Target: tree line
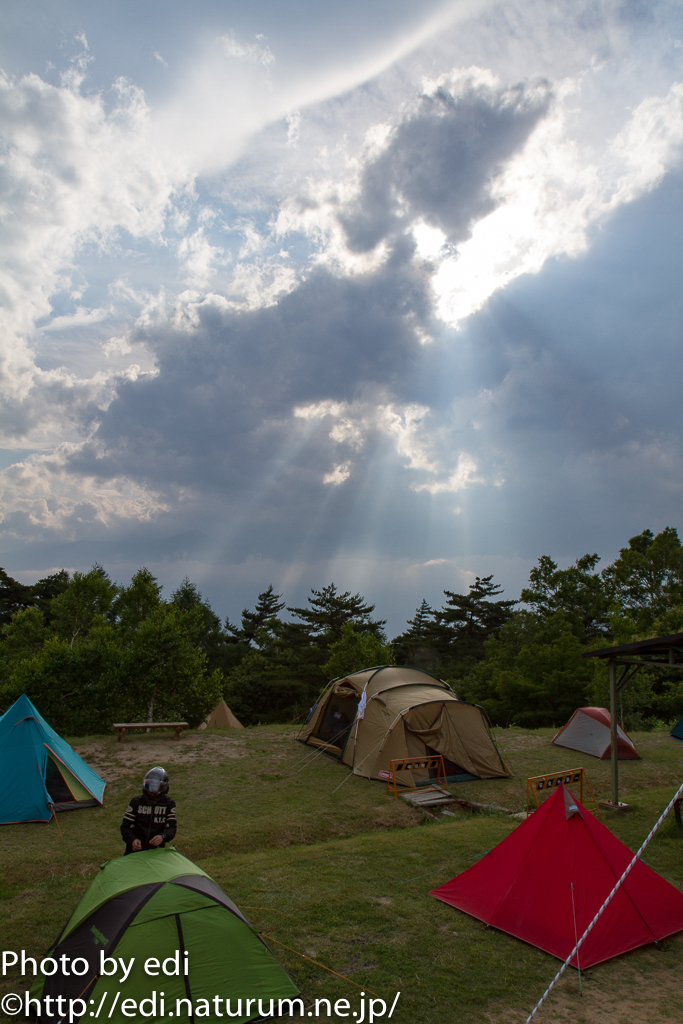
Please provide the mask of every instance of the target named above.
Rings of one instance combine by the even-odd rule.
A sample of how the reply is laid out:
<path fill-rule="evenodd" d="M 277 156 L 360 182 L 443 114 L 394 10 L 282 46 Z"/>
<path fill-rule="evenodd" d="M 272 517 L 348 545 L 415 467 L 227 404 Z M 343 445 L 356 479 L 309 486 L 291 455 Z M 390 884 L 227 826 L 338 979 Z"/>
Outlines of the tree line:
<path fill-rule="evenodd" d="M 142 567 L 127 586 L 117 586 L 99 564 L 86 573 L 62 571 L 25 586 L 0 569 L 0 707 L 5 708 L 24 691 L 56 728 L 76 736 L 109 730 L 113 721 L 184 720 L 197 726 L 223 696 L 244 725 L 288 721 L 304 717 L 328 679 L 377 664 L 412 664 L 448 681 L 461 698 L 482 705 L 494 725 L 560 726 L 579 705 L 608 703 L 606 666 L 581 656 L 590 649 L 683 631 L 683 547 L 675 529 L 667 528 L 655 536 L 649 529 L 631 539 L 613 563 L 600 570 L 598 554 L 586 554 L 563 570 L 548 556 L 540 557 L 518 599 L 505 598 L 492 576 L 477 577 L 465 593 L 446 590 L 440 609 L 423 600 L 401 634 L 389 641 L 385 625 L 361 594 L 339 591 L 334 582 L 310 594 L 305 607 L 289 607 L 271 585 L 258 596 L 253 609 L 243 609 L 239 625 L 220 619 L 187 577 L 166 601 L 149 569 Z M 620 713 L 626 728 L 648 728 L 683 715 L 683 683 L 677 673 L 640 673 L 621 697 Z"/>

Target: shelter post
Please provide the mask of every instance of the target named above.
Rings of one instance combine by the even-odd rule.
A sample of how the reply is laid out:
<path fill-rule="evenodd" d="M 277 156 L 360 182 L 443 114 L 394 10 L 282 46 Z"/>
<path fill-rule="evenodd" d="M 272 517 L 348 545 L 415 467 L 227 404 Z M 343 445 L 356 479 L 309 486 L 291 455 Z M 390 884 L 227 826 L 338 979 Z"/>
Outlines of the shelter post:
<path fill-rule="evenodd" d="M 615 808 L 619 807 L 618 784 L 618 742 L 617 719 L 617 667 L 614 660 L 609 660 L 609 669 L 610 707 L 611 729 L 611 803 Z"/>

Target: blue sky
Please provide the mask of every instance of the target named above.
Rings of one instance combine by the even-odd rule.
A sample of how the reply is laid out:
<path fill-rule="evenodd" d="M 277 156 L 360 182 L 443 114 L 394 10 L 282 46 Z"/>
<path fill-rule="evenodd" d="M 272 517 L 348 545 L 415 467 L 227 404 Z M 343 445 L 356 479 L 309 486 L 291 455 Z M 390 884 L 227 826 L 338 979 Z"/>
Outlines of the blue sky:
<path fill-rule="evenodd" d="M 443 588 L 464 590 L 476 574 L 491 574 L 515 597 L 541 553 L 565 563 L 590 550 L 610 560 L 635 532 L 681 525 L 681 242 L 683 234 L 683 13 L 678 3 L 558 2 L 308 2 L 88 3 L 5 0 L 0 83 L 3 330 L 0 357 L 1 564 L 24 581 L 99 561 L 122 583 L 143 563 L 171 590 L 187 573 L 221 614 L 234 618 L 271 581 L 293 604 L 332 580 L 375 601 L 394 635 L 424 596 L 438 606 Z"/>

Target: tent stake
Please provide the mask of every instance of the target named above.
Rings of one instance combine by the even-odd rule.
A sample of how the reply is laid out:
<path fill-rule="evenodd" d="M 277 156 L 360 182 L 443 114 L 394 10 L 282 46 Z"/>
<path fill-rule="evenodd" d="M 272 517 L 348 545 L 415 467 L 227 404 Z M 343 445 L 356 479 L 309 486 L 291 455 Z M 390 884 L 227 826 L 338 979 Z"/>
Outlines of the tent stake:
<path fill-rule="evenodd" d="M 64 840 L 64 837 L 59 824 L 54 807 L 54 804 L 50 804 L 52 812 L 52 816 L 54 819 L 58 829 L 61 839 Z"/>

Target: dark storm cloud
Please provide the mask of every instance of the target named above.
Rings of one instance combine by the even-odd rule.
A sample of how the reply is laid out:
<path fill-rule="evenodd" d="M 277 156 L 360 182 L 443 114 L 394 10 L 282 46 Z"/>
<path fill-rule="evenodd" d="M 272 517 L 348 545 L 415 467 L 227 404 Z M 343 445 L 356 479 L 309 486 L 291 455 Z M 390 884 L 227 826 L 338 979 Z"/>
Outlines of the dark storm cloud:
<path fill-rule="evenodd" d="M 463 95 L 455 97 L 443 87 L 422 98 L 416 113 L 397 126 L 386 149 L 364 168 L 358 197 L 339 217 L 346 233 L 349 247 L 356 252 L 370 251 L 381 241 L 408 229 L 412 222 L 421 218 L 430 225 L 442 229 L 451 244 L 463 240 L 468 236 L 471 223 L 490 212 L 495 206 L 490 189 L 492 180 L 512 154 L 522 146 L 549 106 L 548 87 L 542 84 L 530 88 L 524 85 L 495 91 L 474 86 Z"/>
<path fill-rule="evenodd" d="M 173 330 L 168 325 L 140 336 L 157 354 L 159 372 L 157 378 L 125 383 L 104 415 L 94 438 L 70 463 L 72 469 L 104 476 L 125 474 L 155 484 L 222 486 L 229 483 L 242 485 L 263 473 L 264 465 L 288 439 L 294 406 L 327 400 L 351 401 L 364 389 L 401 392 L 420 351 L 414 328 L 428 319 L 430 308 L 424 277 L 411 258 L 412 246 L 406 239 L 378 272 L 353 278 L 339 278 L 321 269 L 275 305 L 248 312 L 230 312 L 209 303 L 198 307 L 199 323 L 186 330 Z"/>

